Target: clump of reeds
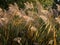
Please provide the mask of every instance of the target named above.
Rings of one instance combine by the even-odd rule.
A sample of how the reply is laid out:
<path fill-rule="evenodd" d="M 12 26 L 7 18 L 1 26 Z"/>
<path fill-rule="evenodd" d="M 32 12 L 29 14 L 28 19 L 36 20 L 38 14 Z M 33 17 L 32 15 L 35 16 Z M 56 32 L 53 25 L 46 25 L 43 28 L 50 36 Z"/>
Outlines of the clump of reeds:
<path fill-rule="evenodd" d="M 57 19 L 54 18 L 52 13 L 47 10 L 44 10 L 41 4 L 37 1 L 36 3 L 37 9 L 36 13 L 34 10 L 36 9 L 34 9 L 34 5 L 32 3 L 26 2 L 25 5 L 26 6 L 24 10 L 22 9 L 19 10 L 19 9 L 16 3 L 13 4 L 15 5 L 10 4 L 9 6 L 9 10 L 5 11 L 7 10 L 2 11 L 4 10 L 0 9 L 0 13 L 1 11 L 0 16 L 1 14 L 0 19 L 0 33 L 1 37 L 0 35 L 1 38 L 0 38 L 3 45 L 14 45 L 15 42 L 16 44 L 17 45 L 46 45 L 50 44 L 50 41 L 52 45 L 56 45 L 58 43 L 57 40 L 57 36 L 56 38 L 57 32 L 58 30 L 59 32 L 60 28 L 59 29 L 60 24 L 58 23 L 57 23 L 60 18 L 55 18 Z M 52 43 L 51 41 L 52 39 Z"/>

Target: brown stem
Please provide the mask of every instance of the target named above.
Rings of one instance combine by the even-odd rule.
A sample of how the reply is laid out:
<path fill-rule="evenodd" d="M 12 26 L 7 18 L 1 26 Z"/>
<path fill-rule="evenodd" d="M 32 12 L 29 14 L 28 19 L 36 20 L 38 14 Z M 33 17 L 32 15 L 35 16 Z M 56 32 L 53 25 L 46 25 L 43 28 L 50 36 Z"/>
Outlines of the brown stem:
<path fill-rule="evenodd" d="M 54 45 L 56 45 L 56 31 L 54 29 Z"/>

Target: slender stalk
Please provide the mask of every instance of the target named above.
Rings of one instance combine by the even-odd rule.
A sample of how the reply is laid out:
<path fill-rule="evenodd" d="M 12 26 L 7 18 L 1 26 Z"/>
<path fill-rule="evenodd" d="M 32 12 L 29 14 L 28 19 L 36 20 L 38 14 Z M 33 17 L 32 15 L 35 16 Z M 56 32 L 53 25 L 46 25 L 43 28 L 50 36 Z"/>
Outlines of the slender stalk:
<path fill-rule="evenodd" d="M 56 45 L 56 31 L 54 29 L 54 45 Z"/>

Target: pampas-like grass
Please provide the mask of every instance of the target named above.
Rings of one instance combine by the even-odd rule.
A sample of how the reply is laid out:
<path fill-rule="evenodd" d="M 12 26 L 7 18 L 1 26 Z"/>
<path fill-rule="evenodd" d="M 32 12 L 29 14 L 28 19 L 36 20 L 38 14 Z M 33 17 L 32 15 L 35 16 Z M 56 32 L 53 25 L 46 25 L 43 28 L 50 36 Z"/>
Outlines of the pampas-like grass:
<path fill-rule="evenodd" d="M 57 30 L 56 26 L 58 25 L 56 24 L 59 24 L 60 26 L 59 22 L 60 23 L 59 20 L 60 22 L 59 18 L 60 20 L 59 16 L 55 18 L 53 17 L 53 13 L 49 12 L 51 11 L 45 10 L 44 10 L 41 4 L 37 1 L 36 4 L 38 12 L 35 12 L 34 9 L 34 5 L 33 4 L 28 2 L 24 3 L 25 5 L 25 9 L 24 10 L 22 9 L 19 10 L 19 8 L 15 2 L 14 5 L 10 4 L 9 5 L 9 10 L 6 11 L 6 10 L 3 11 L 0 7 L 0 35 L 2 36 L 0 36 L 2 40 L 3 41 L 1 41 L 3 45 L 8 45 L 9 43 L 13 44 L 11 43 L 15 41 L 19 43 L 20 41 L 20 44 L 25 45 L 34 45 L 32 44 L 44 45 L 51 44 L 49 43 L 51 38 L 52 41 L 53 39 L 54 44 L 51 45 L 58 45 L 57 42 L 58 44 L 57 40 L 57 36 L 56 38 L 57 32 L 58 31 L 60 30 Z M 26 14 L 26 10 L 27 12 L 29 14 Z M 53 35 L 50 34 L 53 33 Z M 51 37 L 48 36 L 52 35 L 51 36 Z M 29 10 L 32 9 L 34 10 Z M 60 29 L 59 26 L 58 28 Z M 15 38 L 18 37 L 20 38 Z M 21 37 L 21 42 L 20 40 Z M 55 23 L 57 22 L 59 23 Z"/>

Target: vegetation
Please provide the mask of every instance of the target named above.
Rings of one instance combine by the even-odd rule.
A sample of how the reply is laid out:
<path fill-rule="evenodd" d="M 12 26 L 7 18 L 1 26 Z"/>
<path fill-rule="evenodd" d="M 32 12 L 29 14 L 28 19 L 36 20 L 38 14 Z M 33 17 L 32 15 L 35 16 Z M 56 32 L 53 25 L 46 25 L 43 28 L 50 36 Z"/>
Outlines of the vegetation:
<path fill-rule="evenodd" d="M 60 45 L 60 33 L 59 35 L 60 31 L 60 16 L 54 17 L 54 15 L 53 11 L 51 7 L 52 7 L 52 6 L 54 2 L 53 0 L 45 0 L 47 1 L 43 0 L 38 0 L 40 1 L 34 0 L 18 0 L 20 1 L 16 0 L 18 1 L 14 0 L 6 0 L 8 1 L 5 0 L 1 1 L 3 0 L 0 1 L 1 5 L 0 6 L 3 8 L 0 8 L 0 45 Z M 8 10 L 4 10 L 5 6 L 6 8 L 8 5 Z M 5 3 L 6 2 L 8 4 L 2 4 Z M 51 8 L 51 9 L 52 10 L 47 10 L 49 9 Z M 24 7 L 24 9 L 21 8 Z M 1 3 L 2 1 L 3 3 Z"/>
<path fill-rule="evenodd" d="M 16 2 L 20 8 L 24 8 L 25 7 L 24 4 L 26 2 L 31 2 L 35 3 L 37 1 L 35 0 L 0 0 L 0 6 L 3 8 L 7 9 L 9 4 L 14 4 L 14 2 Z M 51 7 L 53 4 L 54 3 L 56 2 L 57 4 L 57 0 L 39 0 L 40 2 L 40 4 L 41 2 L 44 8 L 49 7 Z"/>

